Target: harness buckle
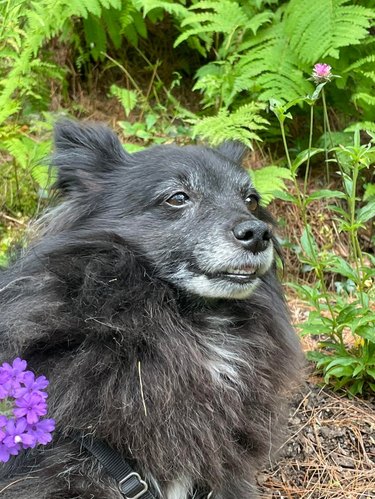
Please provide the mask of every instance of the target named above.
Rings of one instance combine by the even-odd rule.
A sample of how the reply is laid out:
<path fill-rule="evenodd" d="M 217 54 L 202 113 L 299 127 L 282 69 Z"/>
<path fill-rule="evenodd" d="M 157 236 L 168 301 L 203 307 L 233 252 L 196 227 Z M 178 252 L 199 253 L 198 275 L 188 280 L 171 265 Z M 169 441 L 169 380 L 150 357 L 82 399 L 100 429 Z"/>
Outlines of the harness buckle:
<path fill-rule="evenodd" d="M 125 495 L 126 499 L 138 499 L 142 497 L 148 490 L 148 484 L 143 480 L 139 474 L 135 472 L 131 472 L 121 480 L 118 484 L 119 489 L 121 493 Z M 140 486 L 143 489 L 139 490 Z"/>

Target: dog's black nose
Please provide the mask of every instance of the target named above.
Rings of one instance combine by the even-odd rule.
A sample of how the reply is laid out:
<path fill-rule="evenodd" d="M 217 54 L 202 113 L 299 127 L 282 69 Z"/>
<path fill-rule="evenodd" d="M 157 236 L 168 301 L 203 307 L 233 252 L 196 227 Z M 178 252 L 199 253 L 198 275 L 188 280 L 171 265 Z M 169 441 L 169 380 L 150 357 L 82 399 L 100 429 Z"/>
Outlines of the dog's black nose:
<path fill-rule="evenodd" d="M 272 236 L 271 232 L 266 223 L 259 220 L 254 220 L 250 221 L 245 221 L 238 224 L 233 228 L 233 233 L 235 237 L 241 244 L 244 248 L 255 253 L 263 251 L 268 247 L 270 240 Z"/>

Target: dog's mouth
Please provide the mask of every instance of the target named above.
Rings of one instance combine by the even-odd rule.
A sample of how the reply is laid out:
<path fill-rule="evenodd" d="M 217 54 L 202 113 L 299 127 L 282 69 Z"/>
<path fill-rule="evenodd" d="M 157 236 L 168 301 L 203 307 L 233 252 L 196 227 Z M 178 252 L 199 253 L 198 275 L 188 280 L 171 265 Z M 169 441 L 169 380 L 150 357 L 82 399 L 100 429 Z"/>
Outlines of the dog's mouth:
<path fill-rule="evenodd" d="M 232 282 L 241 283 L 245 284 L 254 280 L 260 276 L 260 268 L 258 267 L 248 265 L 240 268 L 229 268 L 225 270 L 206 275 L 211 278 L 218 278 L 228 280 Z"/>

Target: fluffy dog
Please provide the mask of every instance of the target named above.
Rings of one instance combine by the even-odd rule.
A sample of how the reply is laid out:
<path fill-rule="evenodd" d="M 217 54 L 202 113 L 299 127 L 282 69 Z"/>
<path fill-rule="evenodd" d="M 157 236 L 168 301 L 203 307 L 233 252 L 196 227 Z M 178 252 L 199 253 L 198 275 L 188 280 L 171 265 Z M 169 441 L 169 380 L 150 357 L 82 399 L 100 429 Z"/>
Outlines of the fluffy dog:
<path fill-rule="evenodd" d="M 276 240 L 272 232 L 272 219 L 259 204 L 259 196 L 240 164 L 244 151 L 237 143 L 227 143 L 218 148 L 159 146 L 128 155 L 114 134 L 106 128 L 63 122 L 56 127 L 54 164 L 58 169 L 57 186 L 64 201 L 41 220 L 38 240 L 31 243 L 22 257 L 2 273 L 0 291 L 0 363 L 21 356 L 32 370 L 49 378 L 49 416 L 56 419 L 58 429 L 50 446 L 27 451 L 1 467 L 0 491 L 3 499 L 124 499 L 116 480 L 88 450 L 83 448 L 75 435 L 89 435 L 117 451 L 147 483 L 154 497 L 168 499 L 203 497 L 196 491 L 209 490 L 213 499 L 256 499 L 255 473 L 274 453 L 284 418 L 286 394 L 298 376 L 300 361 L 299 345 L 290 322 L 275 270 Z M 128 497 L 142 497 L 142 492 Z"/>

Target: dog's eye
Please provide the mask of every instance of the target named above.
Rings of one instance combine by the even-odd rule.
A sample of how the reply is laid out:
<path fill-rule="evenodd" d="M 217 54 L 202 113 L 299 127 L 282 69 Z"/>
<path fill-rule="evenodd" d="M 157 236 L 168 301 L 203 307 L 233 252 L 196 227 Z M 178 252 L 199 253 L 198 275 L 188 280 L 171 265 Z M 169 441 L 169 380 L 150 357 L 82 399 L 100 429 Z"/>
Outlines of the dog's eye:
<path fill-rule="evenodd" d="M 178 206 L 183 206 L 189 198 L 189 197 L 186 193 L 182 192 L 177 192 L 179 193 L 176 193 L 166 200 L 167 204 L 172 205 L 170 206 L 175 206 L 180 207 Z"/>
<path fill-rule="evenodd" d="M 251 211 L 255 211 L 258 207 L 259 203 L 257 197 L 253 195 L 249 195 L 245 200 L 246 203 L 249 210 Z"/>

